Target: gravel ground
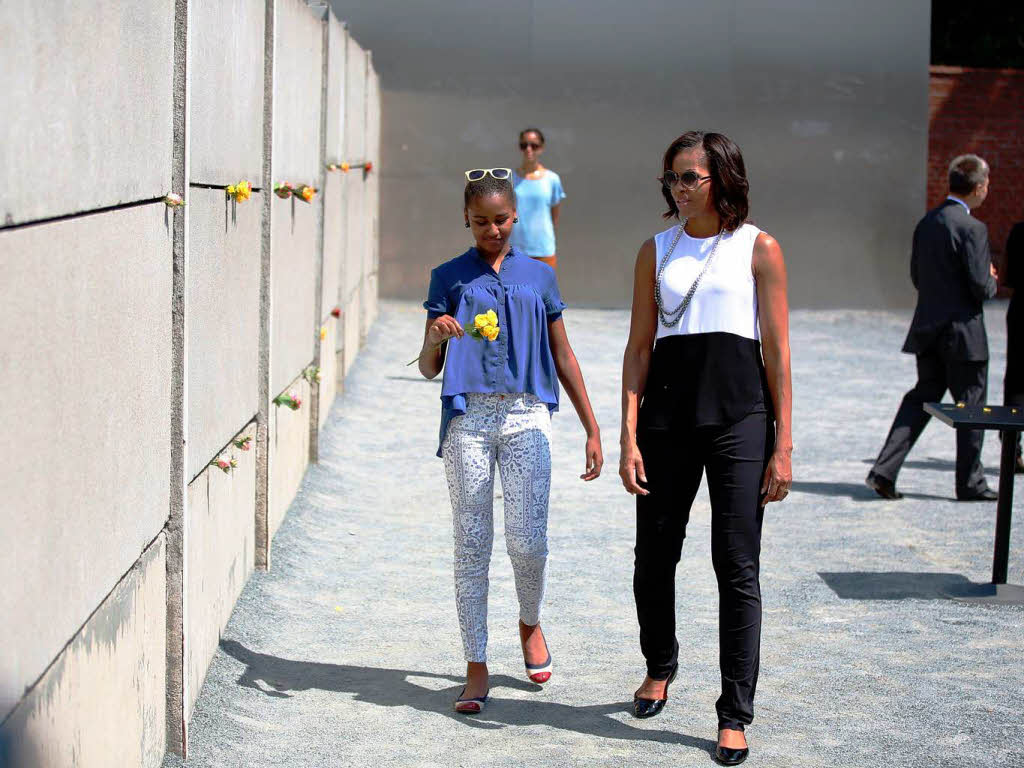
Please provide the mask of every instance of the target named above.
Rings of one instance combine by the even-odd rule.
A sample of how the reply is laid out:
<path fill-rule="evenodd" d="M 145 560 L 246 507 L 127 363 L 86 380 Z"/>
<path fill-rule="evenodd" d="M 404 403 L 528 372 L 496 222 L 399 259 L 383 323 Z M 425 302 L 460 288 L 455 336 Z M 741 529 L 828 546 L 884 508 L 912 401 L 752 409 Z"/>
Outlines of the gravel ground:
<path fill-rule="evenodd" d="M 569 310 L 565 320 L 604 430 L 606 474 L 593 484 L 581 483 L 584 436 L 570 405 L 554 418 L 555 463 L 551 503 L 549 584 L 543 622 L 555 663 L 553 680 L 542 689 L 525 680 L 517 636 L 515 594 L 498 518 L 491 573 L 490 650 L 493 699 L 481 717 L 456 716 L 450 709 L 464 672 L 453 598 L 450 512 L 441 461 L 434 457 L 440 387 L 402 366 L 418 349 L 424 316 L 414 303 L 387 303 L 323 431 L 320 464 L 311 468 L 274 543 L 273 571 L 254 575 L 241 597 L 212 664 L 192 720 L 188 766 L 534 766 L 712 765 L 717 689 L 717 594 L 710 556 L 710 520 L 706 489 L 696 499 L 677 579 L 681 669 L 663 715 L 641 722 L 628 715 L 630 696 L 644 675 L 631 592 L 633 505 L 616 478 L 620 365 L 629 316 L 623 311 Z M 794 493 L 766 513 L 762 561 L 764 616 L 762 662 L 749 766 L 1024 766 L 1023 607 L 969 604 L 942 597 L 946 587 L 989 579 L 996 504 L 953 501 L 954 431 L 933 420 L 898 480 L 906 500 L 882 502 L 862 482 L 914 373 L 913 358 L 899 353 L 909 313 L 807 311 L 792 316 L 795 405 Z M 989 308 L 992 402 L 1001 402 L 1005 304 Z M 1024 519 L 1017 504 L 1009 581 L 1024 584 Z M 988 435 L 984 455 L 991 486 L 996 486 L 999 441 Z"/>

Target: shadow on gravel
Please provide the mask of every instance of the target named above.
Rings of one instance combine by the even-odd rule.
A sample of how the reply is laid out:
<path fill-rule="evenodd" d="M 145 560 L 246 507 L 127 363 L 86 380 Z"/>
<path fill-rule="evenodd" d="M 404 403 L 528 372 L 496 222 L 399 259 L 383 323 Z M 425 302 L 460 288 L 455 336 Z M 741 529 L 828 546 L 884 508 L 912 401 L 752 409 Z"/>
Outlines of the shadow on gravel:
<path fill-rule="evenodd" d="M 908 460 L 903 463 L 902 469 L 915 469 L 955 472 L 955 461 L 947 459 L 942 459 L 935 457 L 927 457 L 926 459 L 920 460 Z M 991 466 L 984 468 L 985 475 L 998 476 L 998 466 L 994 467 Z M 868 459 L 863 459 L 862 463 L 870 466 L 875 463 L 875 459 L 872 458 Z"/>
<path fill-rule="evenodd" d="M 818 574 L 840 599 L 865 600 L 940 599 L 954 599 L 976 586 L 963 575 L 950 573 L 890 572 L 820 572 Z"/>
<path fill-rule="evenodd" d="M 452 703 L 461 689 L 461 681 L 453 676 L 431 672 L 353 666 L 291 660 L 254 652 L 234 640 L 222 640 L 219 645 L 223 651 L 244 664 L 246 668 L 236 683 L 241 686 L 255 689 L 270 697 L 290 698 L 292 692 L 314 689 L 355 694 L 355 700 L 385 707 L 404 706 L 445 716 L 468 728 L 499 729 L 508 726 L 542 725 L 605 738 L 679 745 L 711 753 L 717 745 L 712 740 L 666 731 L 635 728 L 607 715 L 629 711 L 629 701 L 587 706 L 574 706 L 553 702 L 500 699 L 499 688 L 540 691 L 540 686 L 505 675 L 491 675 L 491 698 L 484 713 L 479 716 L 459 715 L 452 710 Z M 409 681 L 410 677 L 450 681 L 453 685 L 440 690 L 426 688 Z"/>
<path fill-rule="evenodd" d="M 862 483 L 832 482 L 814 482 L 794 481 L 791 486 L 791 491 L 833 497 L 846 497 L 858 502 L 875 501 L 880 502 L 884 501 L 871 489 Z M 952 501 L 952 497 L 947 497 L 909 492 L 902 492 L 907 499 L 927 500 Z"/>

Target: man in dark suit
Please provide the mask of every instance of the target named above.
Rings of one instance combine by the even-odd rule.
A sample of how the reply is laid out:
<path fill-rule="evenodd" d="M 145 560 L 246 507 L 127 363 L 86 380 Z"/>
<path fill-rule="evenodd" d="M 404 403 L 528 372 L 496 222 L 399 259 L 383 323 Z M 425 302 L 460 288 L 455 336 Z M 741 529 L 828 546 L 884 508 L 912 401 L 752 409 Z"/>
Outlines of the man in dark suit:
<path fill-rule="evenodd" d="M 902 352 L 916 354 L 918 382 L 904 397 L 884 446 L 865 482 L 885 499 L 901 499 L 894 482 L 906 457 L 931 417 L 923 410 L 923 403 L 940 401 L 948 388 L 957 403 L 982 404 L 986 403 L 989 350 L 983 315 L 983 301 L 995 295 L 997 286 L 991 260 L 986 226 L 969 213 L 984 201 L 989 187 L 989 166 L 977 155 L 965 155 L 955 158 L 949 168 L 949 196 L 942 204 L 927 213 L 914 230 L 910 275 L 918 294 L 918 303 Z M 956 493 L 958 500 L 995 500 L 998 496 L 987 486 L 981 462 L 983 430 L 957 430 Z"/>

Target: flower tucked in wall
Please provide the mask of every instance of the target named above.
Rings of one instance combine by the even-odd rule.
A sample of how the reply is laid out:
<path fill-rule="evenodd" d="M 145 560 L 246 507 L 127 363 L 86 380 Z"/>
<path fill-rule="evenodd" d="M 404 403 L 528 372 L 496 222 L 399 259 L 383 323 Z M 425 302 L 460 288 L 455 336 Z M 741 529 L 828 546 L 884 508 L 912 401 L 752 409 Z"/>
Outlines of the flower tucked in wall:
<path fill-rule="evenodd" d="M 339 170 L 339 165 L 336 163 L 332 162 L 327 165 L 327 170 L 330 171 L 334 171 Z"/>
<path fill-rule="evenodd" d="M 373 168 L 373 164 L 372 161 L 366 161 L 364 165 L 364 169 L 366 173 L 367 173 L 371 172 Z"/>
<path fill-rule="evenodd" d="M 185 202 L 181 196 L 174 193 L 169 193 L 163 198 L 163 202 L 170 208 L 176 208 L 184 206 Z"/>
<path fill-rule="evenodd" d="M 226 186 L 226 194 L 236 202 L 240 203 L 248 200 L 251 196 L 252 187 L 250 182 L 243 180 L 235 184 Z"/>
<path fill-rule="evenodd" d="M 323 341 L 326 339 L 327 333 L 327 325 L 322 325 L 320 329 L 319 336 L 320 340 Z"/>
<path fill-rule="evenodd" d="M 332 309 L 330 313 L 333 317 L 338 318 L 339 318 L 341 314 L 341 309 L 337 306 Z"/>
<path fill-rule="evenodd" d="M 318 190 L 311 186 L 303 184 L 295 194 L 303 201 L 309 203 L 314 197 Z"/>
<path fill-rule="evenodd" d="M 247 435 L 233 440 L 233 445 L 243 451 L 248 451 L 251 449 L 252 437 L 251 435 Z"/>
<path fill-rule="evenodd" d="M 273 403 L 278 406 L 284 405 L 294 410 L 298 410 L 300 407 L 302 402 L 297 393 L 293 390 L 287 393 L 283 393 L 274 398 Z"/>
<path fill-rule="evenodd" d="M 316 366 L 309 366 L 304 370 L 303 375 L 306 380 L 311 384 L 315 381 L 319 383 L 323 381 L 323 373 L 320 367 Z"/>
<path fill-rule="evenodd" d="M 347 173 L 350 169 L 350 165 L 348 162 L 344 162 L 340 164 L 340 168 L 342 171 Z"/>
<path fill-rule="evenodd" d="M 294 185 L 290 182 L 279 182 L 274 185 L 274 191 L 276 195 L 283 199 L 289 198 L 293 193 L 295 189 Z"/>
<path fill-rule="evenodd" d="M 215 466 L 223 471 L 225 474 L 229 474 L 230 472 L 238 467 L 238 463 L 235 457 L 228 458 L 220 455 L 215 461 L 211 463 L 211 466 Z"/>

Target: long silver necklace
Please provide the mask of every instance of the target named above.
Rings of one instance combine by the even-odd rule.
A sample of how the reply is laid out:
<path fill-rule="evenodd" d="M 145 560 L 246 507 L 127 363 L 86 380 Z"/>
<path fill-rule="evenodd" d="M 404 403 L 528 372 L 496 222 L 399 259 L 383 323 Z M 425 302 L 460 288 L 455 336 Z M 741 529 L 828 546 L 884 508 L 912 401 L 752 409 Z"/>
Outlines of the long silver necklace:
<path fill-rule="evenodd" d="M 675 327 L 688 307 L 702 279 L 709 268 L 715 255 L 724 231 L 720 230 L 715 239 L 709 254 L 702 269 L 678 306 L 670 311 L 666 311 L 661 289 L 663 274 L 673 252 L 679 241 L 687 223 L 688 219 L 683 219 L 670 246 L 664 255 L 659 266 L 655 283 L 655 295 L 659 318 L 662 325 L 667 328 Z"/>

